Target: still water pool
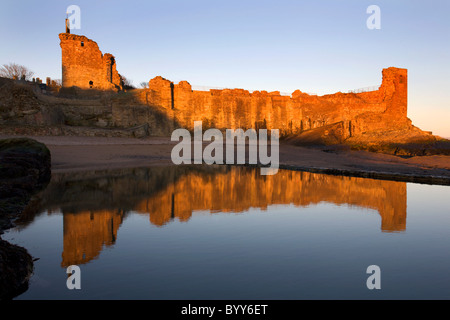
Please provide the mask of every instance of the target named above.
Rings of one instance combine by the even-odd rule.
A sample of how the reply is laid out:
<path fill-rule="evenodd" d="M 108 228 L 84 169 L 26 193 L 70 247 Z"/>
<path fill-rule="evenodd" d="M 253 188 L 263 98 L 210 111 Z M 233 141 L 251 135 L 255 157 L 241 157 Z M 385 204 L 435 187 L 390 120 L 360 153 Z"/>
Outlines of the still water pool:
<path fill-rule="evenodd" d="M 103 171 L 54 174 L 48 187 L 32 201 L 14 228 L 3 235 L 3 239 L 24 247 L 37 259 L 28 290 L 15 299 L 450 299 L 450 187 L 327 175 L 281 170 L 275 176 L 262 176 L 257 168 L 216 166 L 194 167 L 171 166 Z M 81 290 L 68 290 L 66 268 L 72 265 L 80 266 L 81 273 Z M 379 265 L 381 290 L 369 290 L 366 285 L 369 265 Z"/>

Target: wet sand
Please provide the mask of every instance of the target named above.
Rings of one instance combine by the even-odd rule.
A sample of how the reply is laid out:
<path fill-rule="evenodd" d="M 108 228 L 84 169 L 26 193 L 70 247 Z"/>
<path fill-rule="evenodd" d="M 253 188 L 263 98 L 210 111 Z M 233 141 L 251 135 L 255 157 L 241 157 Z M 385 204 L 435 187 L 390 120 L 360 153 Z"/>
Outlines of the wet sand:
<path fill-rule="evenodd" d="M 450 156 L 419 156 L 406 159 L 397 156 L 360 151 L 352 151 L 335 148 L 309 148 L 290 145 L 280 142 L 280 168 L 340 175 L 359 176 L 381 179 L 450 185 Z M 169 137 L 153 137 L 142 139 L 116 138 L 54 136 L 36 136 L 30 137 L 47 145 L 51 152 L 52 158 L 52 172 L 61 172 L 141 167 L 145 167 L 157 165 L 171 165 L 171 151 L 176 142 L 171 142 Z M 0 136 L 0 139 L 7 138 L 12 136 Z"/>

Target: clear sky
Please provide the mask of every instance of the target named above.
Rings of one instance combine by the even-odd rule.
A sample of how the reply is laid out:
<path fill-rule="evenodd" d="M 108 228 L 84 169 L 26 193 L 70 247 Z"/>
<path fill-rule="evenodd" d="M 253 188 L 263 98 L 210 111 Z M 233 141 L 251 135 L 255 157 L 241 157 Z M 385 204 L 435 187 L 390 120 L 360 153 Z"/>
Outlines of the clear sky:
<path fill-rule="evenodd" d="M 78 5 L 81 10 L 81 29 L 71 33 L 82 34 L 97 42 L 103 53 L 109 52 L 115 56 L 119 73 L 132 80 L 135 85 L 159 75 L 176 82 L 186 80 L 195 85 L 288 92 L 298 89 L 305 92 L 325 94 L 381 84 L 381 69 L 392 66 L 408 68 L 408 114 L 414 124 L 441 136 L 450 137 L 450 0 L 417 1 L 413 0 L 366 1 L 362 0 L 329 0 L 287 1 L 245 0 L 233 1 L 195 0 L 108 1 L 104 0 L 76 1 L 2 0 L 0 6 L 0 64 L 14 62 L 28 66 L 39 77 L 61 79 L 61 55 L 58 34 L 64 31 L 65 12 L 69 5 Z M 369 30 L 365 24 L 369 16 L 366 12 L 368 5 L 378 5 L 381 10 L 381 29 Z"/>

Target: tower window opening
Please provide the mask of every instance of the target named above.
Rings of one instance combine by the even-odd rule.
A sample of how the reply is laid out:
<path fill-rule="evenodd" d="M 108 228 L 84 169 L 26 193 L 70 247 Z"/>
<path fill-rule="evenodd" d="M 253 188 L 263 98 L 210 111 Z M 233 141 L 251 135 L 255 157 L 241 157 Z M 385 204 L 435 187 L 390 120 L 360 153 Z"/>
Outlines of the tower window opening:
<path fill-rule="evenodd" d="M 81 45 L 83 48 L 84 45 L 84 41 L 81 41 Z"/>
<path fill-rule="evenodd" d="M 93 81 L 89 81 L 89 85 L 91 89 L 93 86 Z"/>

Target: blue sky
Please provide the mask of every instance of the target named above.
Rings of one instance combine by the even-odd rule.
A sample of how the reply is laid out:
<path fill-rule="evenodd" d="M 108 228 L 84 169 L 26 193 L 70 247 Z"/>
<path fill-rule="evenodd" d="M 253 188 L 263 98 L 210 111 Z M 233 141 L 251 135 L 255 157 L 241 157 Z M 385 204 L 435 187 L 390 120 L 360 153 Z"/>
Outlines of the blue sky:
<path fill-rule="evenodd" d="M 97 42 L 103 53 L 110 52 L 116 57 L 118 71 L 136 85 L 159 75 L 174 81 L 186 80 L 194 85 L 290 92 L 299 89 L 305 92 L 325 94 L 381 84 L 381 69 L 392 66 L 408 68 L 409 89 L 408 114 L 416 126 L 443 136 L 450 137 L 450 10 L 450 1 L 442 0 L 423 1 L 407 0 L 397 1 L 333 0 L 285 1 L 248 0 L 232 1 L 177 1 L 106 1 L 102 0 L 80 1 L 20 1 L 2 0 L 0 12 L 0 64 L 14 62 L 28 66 L 39 77 L 61 78 L 61 55 L 58 34 L 64 31 L 65 12 L 69 5 L 78 5 L 81 10 L 81 29 L 72 32 L 85 35 Z M 366 25 L 368 5 L 379 5 L 381 12 L 381 30 L 369 30 Z"/>

